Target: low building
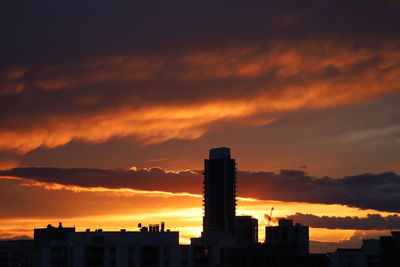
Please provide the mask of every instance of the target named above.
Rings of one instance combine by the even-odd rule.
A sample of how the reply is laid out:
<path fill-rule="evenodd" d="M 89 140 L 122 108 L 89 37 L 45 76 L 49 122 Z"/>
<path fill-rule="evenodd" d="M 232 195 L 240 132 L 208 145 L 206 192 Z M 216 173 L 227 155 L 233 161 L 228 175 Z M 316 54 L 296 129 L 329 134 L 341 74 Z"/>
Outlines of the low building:
<path fill-rule="evenodd" d="M 161 231 L 156 228 L 149 231 L 147 227 L 142 231 L 138 231 L 130 232 L 123 229 L 120 231 L 102 231 L 100 228 L 94 231 L 76 232 L 74 228 L 64 228 L 60 223 L 60 227 L 54 227 L 50 225 L 46 228 L 42 229 L 35 229 L 34 244 L 35 248 L 34 265 L 43 267 L 50 266 L 93 266 L 149 266 L 180 266 L 181 256 L 179 244 L 179 232 Z"/>
<path fill-rule="evenodd" d="M 381 236 L 380 239 L 380 245 L 381 259 L 382 267 L 400 266 L 400 231 L 392 231 L 390 236 Z"/>
<path fill-rule="evenodd" d="M 265 243 L 269 245 L 285 246 L 290 247 L 294 247 L 299 255 L 305 255 L 309 253 L 309 227 L 298 224 L 293 225 L 293 221 L 285 219 L 280 219 L 277 226 L 267 226 L 265 229 Z"/>
<path fill-rule="evenodd" d="M 18 266 L 25 267 L 30 267 L 34 266 L 32 262 L 33 244 L 33 240 L 6 240 L 4 241 L 0 241 L 0 267 Z"/>
<path fill-rule="evenodd" d="M 345 267 L 343 266 L 352 267 L 362 267 L 366 266 L 365 264 L 365 260 L 362 249 L 344 248 L 342 249 L 338 249 L 333 253 L 330 254 L 330 259 L 331 267 Z"/>
<path fill-rule="evenodd" d="M 363 239 L 362 244 L 362 249 L 365 265 L 365 266 L 372 267 L 380 267 L 381 265 L 381 251 L 380 240 L 376 239 Z"/>
<path fill-rule="evenodd" d="M 258 220 L 250 216 L 236 216 L 235 232 L 236 240 L 238 245 L 246 245 L 257 244 L 258 242 Z"/>

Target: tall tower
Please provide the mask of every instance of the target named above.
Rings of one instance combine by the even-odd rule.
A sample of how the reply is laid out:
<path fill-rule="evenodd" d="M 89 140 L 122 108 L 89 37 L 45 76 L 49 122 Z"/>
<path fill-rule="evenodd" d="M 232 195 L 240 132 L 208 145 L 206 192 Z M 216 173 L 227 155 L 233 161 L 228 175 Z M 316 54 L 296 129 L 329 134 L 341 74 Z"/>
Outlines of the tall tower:
<path fill-rule="evenodd" d="M 210 149 L 209 155 L 209 159 L 205 159 L 204 174 L 204 206 L 203 229 L 203 235 L 207 235 L 211 233 L 234 233 L 235 229 L 236 188 L 236 166 L 235 159 L 231 159 L 230 148 L 225 147 Z"/>

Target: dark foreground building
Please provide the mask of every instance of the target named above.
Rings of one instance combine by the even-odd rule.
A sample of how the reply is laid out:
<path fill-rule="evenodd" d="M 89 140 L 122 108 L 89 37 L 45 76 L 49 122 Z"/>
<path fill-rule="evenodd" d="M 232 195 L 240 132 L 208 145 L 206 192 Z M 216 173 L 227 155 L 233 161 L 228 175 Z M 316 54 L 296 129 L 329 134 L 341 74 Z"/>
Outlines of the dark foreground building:
<path fill-rule="evenodd" d="M 22 266 L 26 267 L 30 267 L 34 266 L 32 261 L 33 259 L 33 240 L 8 240 L 4 241 L 0 241 L 0 267 Z"/>
<path fill-rule="evenodd" d="M 142 227 L 140 231 L 126 231 L 124 228 L 119 231 L 103 231 L 99 229 L 92 231 L 88 229 L 84 232 L 76 232 L 74 228 L 64 227 L 60 224 L 57 228 L 50 225 L 46 228 L 40 229 L 35 229 L 34 236 L 34 247 L 33 266 L 44 267 L 78 267 L 82 266 L 99 267 L 107 266 L 118 267 L 139 267 L 181 266 L 181 249 L 179 245 L 179 232 L 172 232 L 153 227 Z"/>
<path fill-rule="evenodd" d="M 390 236 L 384 236 L 380 237 L 380 244 L 381 262 L 383 267 L 390 266 L 400 266 L 400 231 L 392 231 Z"/>
<path fill-rule="evenodd" d="M 332 267 L 350 266 L 371 267 L 396 267 L 400 266 L 400 231 L 392 231 L 390 236 L 381 236 L 380 239 L 364 239 L 361 248 L 346 248 L 338 249 L 333 253 L 329 253 L 330 257 L 330 263 Z"/>
<path fill-rule="evenodd" d="M 236 216 L 235 224 L 235 235 L 236 243 L 239 245 L 253 245 L 258 243 L 258 220 L 249 216 Z"/>
<path fill-rule="evenodd" d="M 281 221 L 281 225 L 276 228 L 277 231 L 268 232 L 268 238 L 271 242 L 264 244 L 258 244 L 258 221 L 250 216 L 236 216 L 236 164 L 235 159 L 231 158 L 231 150 L 226 147 L 210 149 L 209 158 L 205 160 L 204 175 L 204 212 L 202 237 L 191 239 L 191 247 L 194 251 L 192 266 L 221 266 L 244 267 L 281 266 L 326 266 L 328 260 L 326 256 L 312 258 L 313 262 L 319 262 L 315 265 L 312 265 L 308 252 L 308 228 L 298 224 L 293 226 L 291 221 Z"/>
<path fill-rule="evenodd" d="M 220 233 L 233 234 L 235 230 L 236 189 L 236 166 L 235 159 L 231 158 L 230 148 L 225 147 L 211 149 L 209 152 L 209 159 L 205 159 L 204 164 L 204 207 L 203 230 L 203 236 L 207 236 L 216 233 Z"/>
<path fill-rule="evenodd" d="M 265 228 L 265 234 L 266 232 L 265 240 L 266 244 L 273 246 L 284 246 L 291 247 L 295 250 L 298 255 L 305 255 L 309 254 L 309 226 L 304 226 L 298 223 L 294 225 L 292 220 L 283 219 L 279 219 L 278 226 L 270 226 Z"/>

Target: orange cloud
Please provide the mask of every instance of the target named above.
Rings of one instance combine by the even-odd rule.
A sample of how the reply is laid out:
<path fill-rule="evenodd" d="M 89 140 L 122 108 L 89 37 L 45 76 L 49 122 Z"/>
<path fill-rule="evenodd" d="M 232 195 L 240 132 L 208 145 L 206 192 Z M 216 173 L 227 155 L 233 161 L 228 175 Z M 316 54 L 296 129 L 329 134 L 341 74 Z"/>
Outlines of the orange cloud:
<path fill-rule="evenodd" d="M 211 130 L 223 126 L 227 123 L 249 124 L 255 126 L 268 124 L 276 120 L 282 113 L 303 109 L 319 109 L 365 101 L 382 95 L 400 92 L 400 54 L 392 44 L 384 44 L 379 51 L 367 48 L 355 49 L 327 41 L 303 42 L 295 46 L 278 40 L 263 47 L 250 46 L 229 49 L 223 52 L 188 52 L 176 57 L 164 55 L 136 56 L 132 55 L 112 57 L 68 65 L 62 65 L 32 72 L 33 80 L 29 82 L 23 79 L 25 72 L 17 75 L 9 75 L 9 81 L 18 87 L 28 83 L 45 91 L 51 90 L 76 92 L 76 112 L 68 112 L 44 113 L 40 118 L 40 123 L 16 127 L 7 127 L 0 129 L 0 149 L 25 153 L 42 146 L 51 148 L 64 145 L 74 140 L 97 143 L 105 142 L 112 138 L 131 137 L 144 144 L 160 143 L 172 139 L 196 139 Z M 100 85 L 133 87 L 122 91 L 133 102 L 129 103 L 120 99 L 111 106 L 101 107 L 100 99 L 107 96 L 97 95 L 95 89 L 84 90 L 85 94 L 81 95 L 80 90 Z M 155 80 L 165 80 L 165 84 L 158 84 L 148 89 L 157 101 L 146 100 L 133 88 L 139 83 L 151 83 Z M 169 89 L 177 101 L 164 101 L 158 98 L 157 93 Z M 219 83 L 222 88 L 191 88 L 199 82 Z M 97 107 L 96 112 L 80 111 L 78 107 L 88 105 Z M 194 95 L 190 100 L 181 99 L 181 92 L 187 92 L 187 96 Z M 204 90 L 205 99 L 197 96 L 195 90 Z"/>
<path fill-rule="evenodd" d="M 65 185 L 54 183 L 34 182 L 30 182 L 21 184 L 21 186 L 27 186 L 29 187 L 34 186 L 43 188 L 47 190 L 63 190 L 75 192 L 79 193 L 80 192 L 103 193 L 110 193 L 120 195 L 132 196 L 141 195 L 148 197 L 154 197 L 152 196 L 161 197 L 184 197 L 201 198 L 202 196 L 198 194 L 194 194 L 185 192 L 181 192 L 179 193 L 163 191 L 151 190 L 142 190 L 127 188 L 120 188 L 114 189 L 116 188 L 94 187 L 86 187 L 71 185 Z"/>
<path fill-rule="evenodd" d="M 18 167 L 20 163 L 19 162 L 18 160 L 14 159 L 4 158 L 0 158 L 0 170 L 6 170 Z"/>

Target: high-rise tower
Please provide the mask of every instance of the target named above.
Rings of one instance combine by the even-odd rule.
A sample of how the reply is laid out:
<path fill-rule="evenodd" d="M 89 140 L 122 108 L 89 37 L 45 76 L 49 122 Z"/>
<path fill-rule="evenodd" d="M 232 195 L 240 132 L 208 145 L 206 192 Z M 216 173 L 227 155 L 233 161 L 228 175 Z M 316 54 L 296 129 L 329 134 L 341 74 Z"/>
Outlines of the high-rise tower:
<path fill-rule="evenodd" d="M 236 188 L 236 166 L 235 159 L 232 159 L 230 153 L 230 149 L 226 147 L 210 149 L 209 155 L 209 159 L 205 159 L 204 174 L 204 206 L 203 229 L 203 234 L 207 235 L 211 233 L 234 233 L 235 229 Z"/>

